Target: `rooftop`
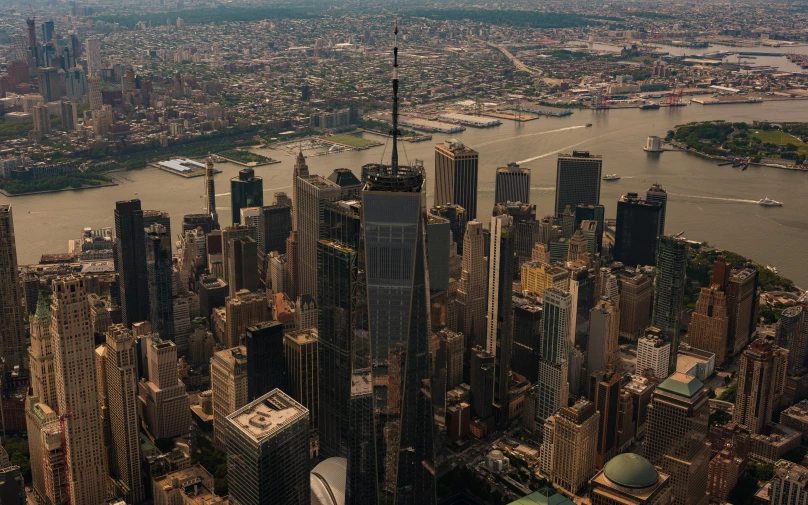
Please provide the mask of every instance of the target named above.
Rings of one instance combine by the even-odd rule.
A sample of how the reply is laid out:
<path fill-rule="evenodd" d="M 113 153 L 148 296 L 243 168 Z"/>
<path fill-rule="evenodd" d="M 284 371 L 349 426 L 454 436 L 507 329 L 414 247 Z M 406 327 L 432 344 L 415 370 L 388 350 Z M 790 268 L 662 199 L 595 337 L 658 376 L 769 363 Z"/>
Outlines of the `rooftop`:
<path fill-rule="evenodd" d="M 309 411 L 280 390 L 276 388 L 262 397 L 227 416 L 229 422 L 256 442 L 260 442 L 273 436 L 284 428 L 302 419 L 308 424 Z"/>
<path fill-rule="evenodd" d="M 690 398 L 692 397 L 705 387 L 704 385 L 700 380 L 695 377 L 678 372 L 675 372 L 659 385 L 658 388 L 678 395 Z"/>
<path fill-rule="evenodd" d="M 636 489 L 648 488 L 657 483 L 659 479 L 659 474 L 652 464 L 648 460 L 643 457 L 633 453 L 625 453 L 614 457 L 603 468 L 604 475 L 612 482 L 620 486 Z"/>
<path fill-rule="evenodd" d="M 552 487 L 545 487 L 537 491 L 515 501 L 510 503 L 509 505 L 574 505 L 571 501 L 559 493 Z"/>

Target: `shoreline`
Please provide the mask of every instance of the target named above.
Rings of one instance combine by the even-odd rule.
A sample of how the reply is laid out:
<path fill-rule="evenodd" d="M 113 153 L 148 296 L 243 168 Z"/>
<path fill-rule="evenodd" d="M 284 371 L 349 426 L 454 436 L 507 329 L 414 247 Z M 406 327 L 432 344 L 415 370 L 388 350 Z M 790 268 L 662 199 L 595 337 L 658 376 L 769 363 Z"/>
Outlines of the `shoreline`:
<path fill-rule="evenodd" d="M 35 191 L 22 193 L 8 193 L 6 190 L 0 189 L 0 194 L 10 198 L 24 196 L 43 194 L 71 191 L 109 187 L 120 185 L 115 182 L 110 182 L 105 184 L 84 186 L 77 188 L 72 187 L 59 189 Z"/>
<path fill-rule="evenodd" d="M 676 142 L 662 140 L 664 143 L 677 148 L 669 151 L 674 151 L 683 152 L 699 156 L 712 161 L 723 161 L 725 162 L 734 161 L 734 157 L 712 155 L 691 149 Z M 782 165 L 767 163 L 756 163 L 750 161 L 747 165 L 762 166 L 797 172 L 808 172 L 808 169 L 803 168 L 789 167 Z"/>

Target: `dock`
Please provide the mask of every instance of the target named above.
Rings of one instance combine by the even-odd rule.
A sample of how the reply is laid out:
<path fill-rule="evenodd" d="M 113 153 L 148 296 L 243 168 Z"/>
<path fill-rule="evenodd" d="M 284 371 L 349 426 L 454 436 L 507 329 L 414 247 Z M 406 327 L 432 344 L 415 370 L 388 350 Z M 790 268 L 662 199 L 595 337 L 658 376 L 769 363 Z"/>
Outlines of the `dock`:
<path fill-rule="evenodd" d="M 499 126 L 503 123 L 496 119 L 487 119 L 483 117 L 456 113 L 445 113 L 438 116 L 438 119 L 447 122 L 460 124 L 466 126 L 470 126 L 480 128 L 485 128 L 490 127 Z"/>
<path fill-rule="evenodd" d="M 412 117 L 401 117 L 398 123 L 402 126 L 432 133 L 457 133 L 465 130 L 465 126 Z"/>

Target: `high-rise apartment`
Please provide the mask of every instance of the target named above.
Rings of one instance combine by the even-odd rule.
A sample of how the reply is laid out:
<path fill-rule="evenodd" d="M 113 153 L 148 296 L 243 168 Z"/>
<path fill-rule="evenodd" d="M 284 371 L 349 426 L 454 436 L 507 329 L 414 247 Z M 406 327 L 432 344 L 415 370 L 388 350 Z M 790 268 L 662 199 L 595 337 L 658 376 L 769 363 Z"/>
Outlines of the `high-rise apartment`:
<path fill-rule="evenodd" d="M 808 470 L 799 464 L 784 460 L 780 460 L 775 465 L 773 478 L 771 482 L 770 499 L 769 503 L 772 505 L 802 504 L 808 502 L 808 488 L 806 488 L 805 483 L 808 479 Z"/>
<path fill-rule="evenodd" d="M 232 220 L 233 224 L 241 223 L 241 209 L 248 207 L 259 207 L 263 206 L 263 181 L 261 177 L 255 176 L 253 168 L 245 168 L 240 170 L 238 176 L 231 178 L 231 204 Z"/>
<path fill-rule="evenodd" d="M 218 447 L 225 448 L 227 417 L 248 403 L 248 358 L 245 346 L 240 346 L 216 352 L 211 360 L 211 384 L 213 407 L 214 442 Z M 306 456 L 308 455 L 308 443 L 304 449 Z"/>
<path fill-rule="evenodd" d="M 63 425 L 63 437 L 68 476 L 68 490 L 71 502 L 92 505 L 103 505 L 106 500 L 107 469 L 105 468 L 104 443 L 97 391 L 94 340 L 89 324 L 90 317 L 85 278 L 68 276 L 55 279 L 52 285 L 53 292 L 51 309 L 52 317 L 51 334 L 54 356 L 54 369 L 59 412 L 70 416 Z"/>
<path fill-rule="evenodd" d="M 19 281 L 15 237 L 11 205 L 0 205 L 0 342 L 7 369 L 23 363 L 23 355 L 25 348 L 24 308 L 21 287 Z"/>
<path fill-rule="evenodd" d="M 255 401 L 233 411 L 224 419 L 225 445 L 228 456 L 228 485 L 230 501 L 240 505 L 297 505 L 310 503 L 309 444 L 309 414 L 307 409 L 276 388 Z"/>
<path fill-rule="evenodd" d="M 514 238 L 512 225 L 513 221 L 509 216 L 497 216 L 491 218 L 490 224 L 491 240 L 490 239 L 487 321 L 485 350 L 496 357 L 496 384 L 493 402 L 500 407 L 501 413 L 508 411 L 507 401 L 508 381 L 513 339 L 512 288 L 515 272 Z"/>
<path fill-rule="evenodd" d="M 551 442 L 544 442 L 553 444 L 552 454 L 553 461 L 551 474 L 553 483 L 571 494 L 576 494 L 583 489 L 596 470 L 595 459 L 600 414 L 592 403 L 584 399 L 580 399 L 571 407 L 563 406 L 554 416 L 553 423 L 554 431 Z"/>
<path fill-rule="evenodd" d="M 252 401 L 277 388 L 287 390 L 286 364 L 284 360 L 284 339 L 283 324 L 278 321 L 263 321 L 246 328 L 245 344 L 247 356 L 247 378 L 248 400 Z"/>
<path fill-rule="evenodd" d="M 436 206 L 451 204 L 456 204 L 465 209 L 468 220 L 476 219 L 477 211 L 477 197 L 479 152 L 464 145 L 461 141 L 454 139 L 435 146 L 435 187 L 434 202 Z"/>
<path fill-rule="evenodd" d="M 146 266 L 146 251 L 143 215 L 140 200 L 117 201 L 115 212 L 115 248 L 116 256 L 115 266 L 118 274 L 122 321 L 126 327 L 131 327 L 133 323 L 150 319 L 149 294 L 149 279 Z"/>
<path fill-rule="evenodd" d="M 787 348 L 789 352 L 788 359 L 788 373 L 791 375 L 801 375 L 804 371 L 806 354 L 808 354 L 808 326 L 806 323 L 806 313 L 803 307 L 798 305 L 784 309 L 775 327 L 775 335 L 776 343 L 783 348 Z"/>
<path fill-rule="evenodd" d="M 685 286 L 688 251 L 688 245 L 685 240 L 673 237 L 663 236 L 660 241 L 657 263 L 658 272 L 655 281 L 655 291 L 652 324 L 660 330 L 663 338 L 671 344 L 671 349 L 669 367 L 669 373 L 673 373 L 676 368 L 676 357 L 679 344 L 682 311 Z"/>
<path fill-rule="evenodd" d="M 93 121 L 97 120 L 96 119 L 95 113 L 101 111 L 103 104 L 101 89 L 101 80 L 99 76 L 92 75 L 87 78 L 89 93 L 88 91 L 90 108 L 93 113 Z"/>
<path fill-rule="evenodd" d="M 743 352 L 740 359 L 736 403 L 733 413 L 733 422 L 754 434 L 761 433 L 766 425 L 770 422 L 773 411 L 779 406 L 779 400 L 784 391 L 788 358 L 788 350 L 779 347 L 770 339 L 758 339 L 748 346 Z"/>
<path fill-rule="evenodd" d="M 661 236 L 662 208 L 661 204 L 650 202 L 640 199 L 636 193 L 629 193 L 618 199 L 615 240 L 612 252 L 615 260 L 630 266 L 645 265 L 656 265 L 659 237 Z"/>
<path fill-rule="evenodd" d="M 654 392 L 648 410 L 648 423 L 644 455 L 652 463 L 661 467 L 664 472 L 670 475 L 673 498 L 672 505 L 701 505 L 707 502 L 707 479 L 710 450 L 707 441 L 709 406 L 707 388 L 695 377 L 676 372 L 660 384 Z"/>
<path fill-rule="evenodd" d="M 650 328 L 646 333 L 646 335 L 638 340 L 637 351 L 637 364 L 636 369 L 638 374 L 642 374 L 649 370 L 653 372 L 654 376 L 661 380 L 665 378 L 669 375 L 669 368 L 672 352 L 671 347 L 671 343 L 662 339 L 660 331 L 655 328 Z"/>
<path fill-rule="evenodd" d="M 555 215 L 560 217 L 568 205 L 573 210 L 579 205 L 600 205 L 600 198 L 601 178 L 603 161 L 600 155 L 592 155 L 587 151 L 573 151 L 573 154 L 559 154 L 557 161 L 557 170 L 555 200 Z"/>
<path fill-rule="evenodd" d="M 506 202 L 514 202 L 529 203 L 530 199 L 530 181 L 531 177 L 529 168 L 522 168 L 514 162 L 509 162 L 507 166 L 498 168 L 495 177 L 495 203 Z"/>
<path fill-rule="evenodd" d="M 146 499 L 141 473 L 139 423 L 137 408 L 137 355 L 135 339 L 129 329 L 121 325 L 115 324 L 108 330 L 106 340 L 106 358 L 105 368 L 107 413 L 109 417 L 112 446 L 110 462 L 110 473 L 114 477 L 118 495 L 131 503 L 138 503 Z"/>
<path fill-rule="evenodd" d="M 687 343 L 696 348 L 715 354 L 715 366 L 721 366 L 726 359 L 728 323 L 726 294 L 715 286 L 702 288 L 696 305 L 696 309 L 692 315 L 687 336 Z"/>
<path fill-rule="evenodd" d="M 173 263 L 171 238 L 167 231 L 162 225 L 154 224 L 145 233 L 146 255 L 146 270 L 148 278 L 148 302 L 150 310 L 150 319 L 153 331 L 159 334 L 161 338 L 174 341 L 173 286 Z"/>

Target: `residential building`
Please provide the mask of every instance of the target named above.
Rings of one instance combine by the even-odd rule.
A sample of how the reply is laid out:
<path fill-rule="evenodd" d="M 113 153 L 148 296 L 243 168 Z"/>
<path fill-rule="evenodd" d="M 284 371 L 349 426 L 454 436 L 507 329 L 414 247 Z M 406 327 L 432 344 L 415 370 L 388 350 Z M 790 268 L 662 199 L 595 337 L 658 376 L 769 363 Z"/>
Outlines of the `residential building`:
<path fill-rule="evenodd" d="M 788 461 L 782 460 L 775 463 L 774 473 L 769 494 L 771 505 L 805 504 L 808 499 L 808 488 L 806 488 L 806 482 L 808 482 L 808 469 L 798 464 Z"/>
<path fill-rule="evenodd" d="M 728 345 L 727 354 L 733 356 L 742 351 L 751 341 L 756 332 L 759 309 L 758 289 L 759 285 L 759 270 L 751 264 L 744 268 L 733 272 L 726 288 L 728 320 Z"/>
<path fill-rule="evenodd" d="M 643 337 L 638 340 L 637 351 L 637 373 L 642 374 L 649 370 L 652 370 L 654 376 L 660 379 L 666 378 L 669 374 L 669 366 L 671 350 L 671 344 L 659 338 L 658 330 L 652 327 L 648 333 Z"/>
<path fill-rule="evenodd" d="M 779 347 L 770 339 L 758 339 L 748 346 L 742 353 L 739 366 L 736 403 L 733 413 L 733 422 L 752 433 L 761 433 L 771 420 L 772 413 L 779 404 L 779 400 L 784 391 L 789 351 Z"/>
<path fill-rule="evenodd" d="M 267 319 L 267 304 L 266 299 L 261 292 L 252 293 L 246 290 L 237 291 L 233 297 L 227 297 L 225 303 L 226 325 L 226 331 L 223 339 L 221 343 L 229 348 L 236 347 L 241 344 L 248 327 L 259 323 Z"/>

